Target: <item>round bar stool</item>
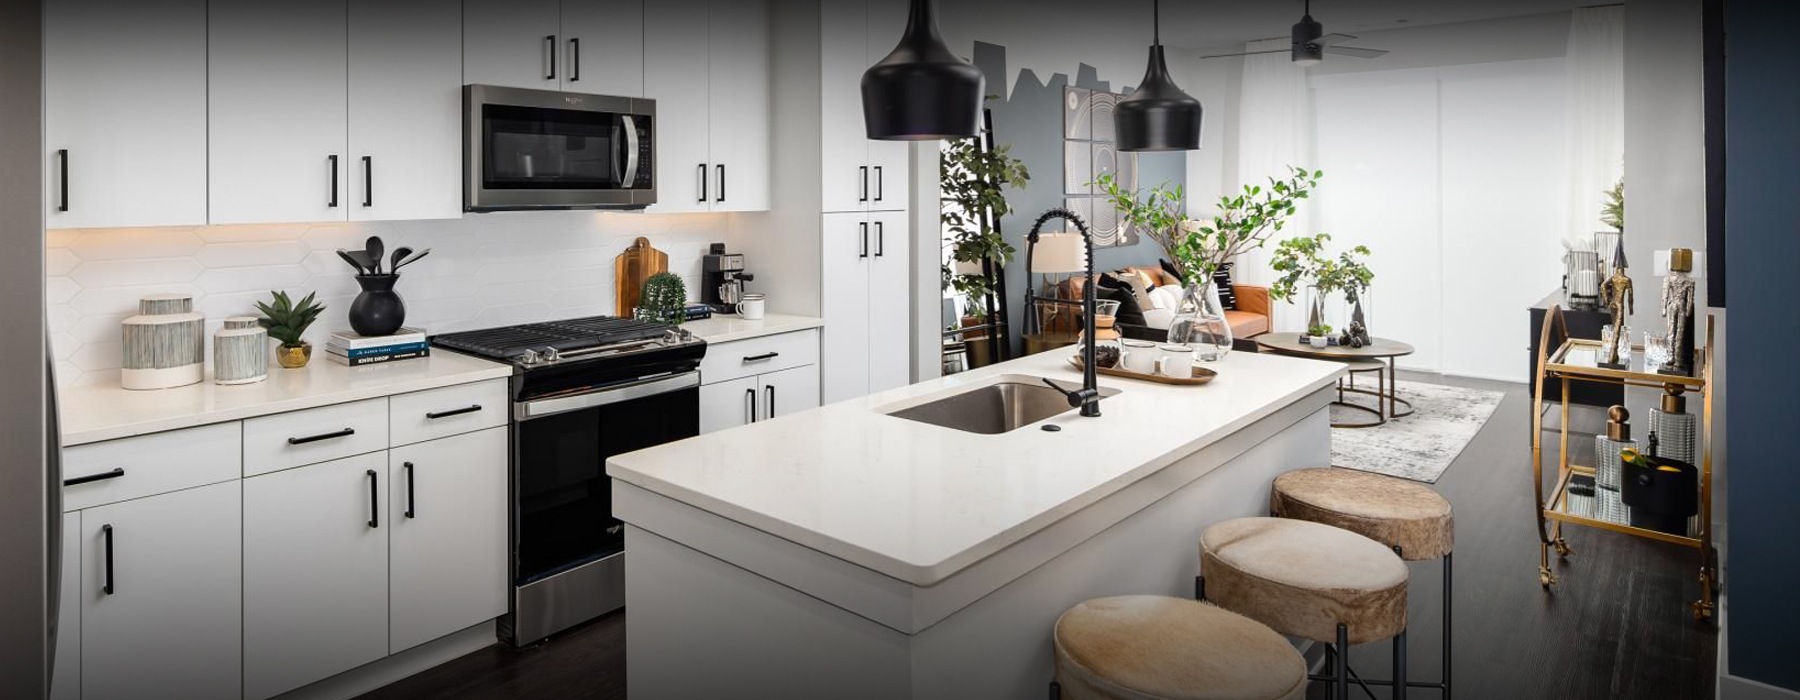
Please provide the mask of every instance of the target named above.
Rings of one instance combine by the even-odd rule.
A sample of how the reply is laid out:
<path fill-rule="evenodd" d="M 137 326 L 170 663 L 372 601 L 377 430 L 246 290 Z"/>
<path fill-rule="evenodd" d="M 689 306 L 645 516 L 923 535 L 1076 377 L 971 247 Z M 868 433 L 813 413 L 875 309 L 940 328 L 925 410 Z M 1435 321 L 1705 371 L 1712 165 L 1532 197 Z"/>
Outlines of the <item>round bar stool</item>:
<path fill-rule="evenodd" d="M 1185 599 L 1161 596 L 1137 595 L 1091 599 L 1072 607 L 1057 620 L 1054 631 L 1055 671 L 1050 697 L 1077 700 L 1303 700 L 1307 681 L 1304 659 L 1287 640 L 1263 624 L 1212 605 Z"/>
<path fill-rule="evenodd" d="M 1452 558 L 1454 542 L 1454 522 L 1451 504 L 1431 487 L 1409 480 L 1343 468 L 1310 468 L 1285 473 L 1273 480 L 1270 508 L 1272 515 L 1326 524 L 1359 534 L 1389 547 L 1405 561 L 1443 560 L 1443 673 L 1441 683 L 1408 682 L 1408 686 L 1440 689 L 1444 698 L 1450 698 L 1452 659 Z M 1391 681 L 1363 681 L 1372 685 L 1391 685 Z"/>
<path fill-rule="evenodd" d="M 1265 624 L 1282 634 L 1334 645 L 1333 674 L 1311 679 L 1331 682 L 1337 700 L 1348 700 L 1349 680 L 1347 649 L 1353 645 L 1391 639 L 1394 649 L 1394 676 L 1400 684 L 1394 697 L 1404 699 L 1407 565 L 1385 545 L 1353 532 L 1309 521 L 1274 518 L 1242 518 L 1216 523 L 1201 534 L 1201 580 L 1198 587 L 1203 599 Z"/>

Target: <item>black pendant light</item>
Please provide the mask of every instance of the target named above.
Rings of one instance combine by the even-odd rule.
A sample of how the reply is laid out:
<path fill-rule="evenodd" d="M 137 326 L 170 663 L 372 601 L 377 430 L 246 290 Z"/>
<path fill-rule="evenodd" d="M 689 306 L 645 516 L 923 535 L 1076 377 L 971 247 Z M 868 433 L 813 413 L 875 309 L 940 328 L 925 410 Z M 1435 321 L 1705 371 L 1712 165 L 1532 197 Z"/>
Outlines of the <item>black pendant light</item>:
<path fill-rule="evenodd" d="M 1134 92 L 1115 107 L 1118 150 L 1123 151 L 1158 151 L 1195 150 L 1199 148 L 1202 119 L 1202 107 L 1199 101 L 1182 91 L 1169 76 L 1163 47 L 1160 43 L 1160 9 L 1158 1 L 1154 6 L 1154 42 L 1150 49 L 1146 74 Z"/>
<path fill-rule="evenodd" d="M 937 140 L 975 137 L 979 132 L 985 80 L 980 70 L 952 53 L 940 35 L 934 17 L 932 0 L 911 0 L 908 25 L 895 50 L 864 73 L 861 84 L 867 138 L 879 140 Z"/>

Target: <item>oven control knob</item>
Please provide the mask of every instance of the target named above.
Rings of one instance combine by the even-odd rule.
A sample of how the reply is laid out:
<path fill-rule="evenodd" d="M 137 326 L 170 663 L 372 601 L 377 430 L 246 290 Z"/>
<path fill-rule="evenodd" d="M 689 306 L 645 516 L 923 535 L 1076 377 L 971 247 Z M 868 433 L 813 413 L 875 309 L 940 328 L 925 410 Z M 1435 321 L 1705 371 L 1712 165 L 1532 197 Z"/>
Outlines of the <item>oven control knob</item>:
<path fill-rule="evenodd" d="M 526 349 L 518 358 L 521 364 L 529 366 L 538 364 L 542 359 L 540 355 L 536 350 Z"/>
<path fill-rule="evenodd" d="M 554 346 L 544 348 L 541 354 L 541 358 L 544 363 L 554 363 L 560 361 L 560 353 Z"/>
<path fill-rule="evenodd" d="M 665 332 L 664 336 L 661 340 L 661 344 L 667 346 L 680 345 L 691 341 L 692 337 L 692 333 L 686 329 L 678 328 L 674 328 Z"/>

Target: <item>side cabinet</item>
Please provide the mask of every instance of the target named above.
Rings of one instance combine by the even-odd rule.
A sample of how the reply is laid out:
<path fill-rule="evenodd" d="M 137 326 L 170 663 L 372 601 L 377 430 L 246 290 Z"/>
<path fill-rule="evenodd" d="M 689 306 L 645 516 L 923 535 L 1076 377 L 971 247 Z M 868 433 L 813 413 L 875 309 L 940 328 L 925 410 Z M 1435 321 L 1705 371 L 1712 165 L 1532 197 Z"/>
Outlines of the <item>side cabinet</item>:
<path fill-rule="evenodd" d="M 817 407 L 820 403 L 818 358 L 820 337 L 818 330 L 805 330 L 716 344 L 709 347 L 701 366 L 702 386 L 700 392 L 700 432 L 704 434 Z"/>
<path fill-rule="evenodd" d="M 507 613 L 507 429 L 501 427 L 395 448 L 389 453 L 389 599 L 388 654 L 399 652 Z"/>

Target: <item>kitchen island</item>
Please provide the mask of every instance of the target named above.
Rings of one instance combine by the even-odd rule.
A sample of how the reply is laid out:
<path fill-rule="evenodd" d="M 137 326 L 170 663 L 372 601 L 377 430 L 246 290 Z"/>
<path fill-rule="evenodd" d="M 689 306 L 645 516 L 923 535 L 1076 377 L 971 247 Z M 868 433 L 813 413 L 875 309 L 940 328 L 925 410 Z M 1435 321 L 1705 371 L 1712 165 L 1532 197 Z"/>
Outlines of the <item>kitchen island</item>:
<path fill-rule="evenodd" d="M 979 434 L 888 415 L 995 383 L 1039 384 L 1046 377 L 1075 388 L 1081 380 L 1062 349 L 609 459 L 615 515 L 626 523 L 629 691 L 634 698 L 751 697 L 824 698 L 1041 698 L 1052 675 L 1051 629 L 1060 612 L 1086 598 L 1133 593 L 1192 595 L 1201 529 L 1216 521 L 1266 513 L 1269 483 L 1279 472 L 1329 463 L 1328 404 L 1341 364 L 1238 352 L 1213 365 L 1220 376 L 1207 386 L 1185 387 L 1102 376 L 1102 417 L 1085 419 L 1072 410 L 1004 433 Z"/>

